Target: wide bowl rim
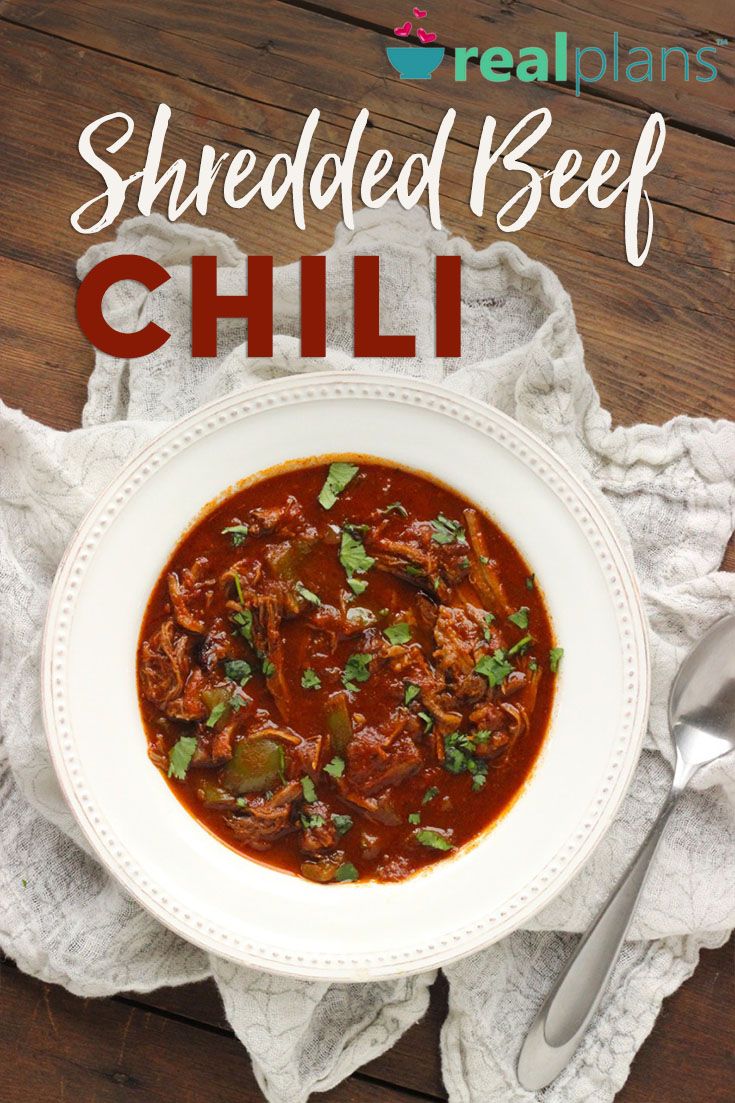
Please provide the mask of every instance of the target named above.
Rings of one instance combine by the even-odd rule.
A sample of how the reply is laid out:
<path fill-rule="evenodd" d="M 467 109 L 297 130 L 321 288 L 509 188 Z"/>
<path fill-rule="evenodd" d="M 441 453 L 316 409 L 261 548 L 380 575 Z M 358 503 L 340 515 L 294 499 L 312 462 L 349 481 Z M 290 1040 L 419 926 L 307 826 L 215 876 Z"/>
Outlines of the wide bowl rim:
<path fill-rule="evenodd" d="M 204 950 L 257 969 L 300 978 L 347 982 L 400 976 L 436 968 L 484 948 L 516 929 L 555 897 L 587 861 L 615 816 L 632 779 L 645 734 L 650 694 L 650 668 L 646 617 L 634 570 L 599 491 L 569 468 L 539 437 L 505 413 L 475 399 L 421 379 L 354 371 L 304 373 L 269 381 L 217 399 L 166 427 L 128 461 L 93 503 L 74 534 L 60 562 L 52 588 L 43 633 L 41 666 L 42 714 L 50 756 L 64 796 L 90 846 L 103 866 L 142 907 L 175 933 Z M 562 489 L 585 511 L 623 583 L 628 626 L 632 697 L 617 759 L 602 791 L 591 802 L 590 819 L 563 851 L 510 900 L 496 918 L 459 938 L 450 931 L 441 944 L 421 947 L 397 960 L 369 955 L 341 962 L 317 953 L 307 962 L 269 947 L 234 946 L 226 932 L 184 913 L 146 881 L 104 828 L 101 812 L 79 778 L 71 731 L 65 726 L 63 693 L 59 688 L 58 670 L 63 666 L 63 634 L 67 633 L 86 558 L 133 490 L 181 447 L 229 422 L 237 410 L 243 419 L 276 404 L 362 397 L 429 406 L 459 420 L 479 426 L 525 456 L 533 455 L 546 466 L 545 481 Z"/>

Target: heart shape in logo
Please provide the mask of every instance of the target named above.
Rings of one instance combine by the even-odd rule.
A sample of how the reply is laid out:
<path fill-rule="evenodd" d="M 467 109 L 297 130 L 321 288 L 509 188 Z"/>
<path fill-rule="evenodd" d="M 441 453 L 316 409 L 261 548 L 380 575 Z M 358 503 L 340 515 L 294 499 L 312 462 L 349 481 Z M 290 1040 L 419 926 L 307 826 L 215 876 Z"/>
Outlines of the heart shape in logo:
<path fill-rule="evenodd" d="M 429 11 L 421 9 L 417 7 L 413 7 L 413 15 L 418 19 L 423 19 L 427 17 Z"/>
<path fill-rule="evenodd" d="M 437 34 L 432 32 L 426 32 L 423 28 L 419 28 L 417 33 L 418 37 L 422 44 L 429 44 L 437 39 Z"/>
<path fill-rule="evenodd" d="M 403 25 L 398 27 L 394 28 L 394 34 L 399 37 L 408 37 L 411 31 L 412 25 L 410 21 L 406 21 Z"/>

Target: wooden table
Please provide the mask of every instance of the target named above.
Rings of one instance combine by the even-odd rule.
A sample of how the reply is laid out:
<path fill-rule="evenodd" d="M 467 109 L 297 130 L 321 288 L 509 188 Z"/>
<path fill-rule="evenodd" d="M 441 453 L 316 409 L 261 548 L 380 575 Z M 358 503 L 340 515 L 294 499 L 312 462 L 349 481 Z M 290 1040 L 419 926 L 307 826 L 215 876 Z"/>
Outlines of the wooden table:
<path fill-rule="evenodd" d="M 89 243 L 70 227 L 69 214 L 99 189 L 97 176 L 78 158 L 76 144 L 83 126 L 109 111 L 127 111 L 136 121 L 135 135 L 117 158 L 125 173 L 140 167 L 155 107 L 164 100 L 174 111 L 166 147 L 169 159 L 180 155 L 196 166 L 203 142 L 225 152 L 248 145 L 264 158 L 291 147 L 311 107 L 323 112 L 315 156 L 343 145 L 359 105 L 372 113 L 360 160 L 382 145 L 402 155 L 427 148 L 439 120 L 450 104 L 459 111 L 441 185 L 445 223 L 479 247 L 498 236 L 493 217 L 476 220 L 467 207 L 467 178 L 484 116 L 493 112 L 502 135 L 532 108 L 550 107 L 553 131 L 529 160 L 546 169 L 568 145 L 584 152 L 583 178 L 598 151 L 612 146 L 628 160 L 648 111 L 661 110 L 669 127 L 663 158 L 648 184 L 655 211 L 655 239 L 644 268 L 634 270 L 624 260 L 621 206 L 595 211 L 585 201 L 564 212 L 546 202 L 531 224 L 511 240 L 555 269 L 573 297 L 589 367 L 616 422 L 661 421 L 680 413 L 732 417 L 735 412 L 732 328 L 733 213 L 733 51 L 718 46 L 719 78 L 708 85 L 685 80 L 674 62 L 667 83 L 631 84 L 604 79 L 577 98 L 569 86 L 542 84 L 489 85 L 472 66 L 467 83 L 455 85 L 445 64 L 429 83 L 398 82 L 387 66 L 383 48 L 410 5 L 395 0 L 255 0 L 167 3 L 163 0 L 1 0 L 0 21 L 2 156 L 0 160 L 0 264 L 2 271 L 0 393 L 5 401 L 60 429 L 78 426 L 93 355 L 74 322 L 75 260 Z M 260 1099 L 246 1055 L 229 1030 L 212 984 L 89 1002 L 29 979 L 6 962 L 0 965 L 0 1063 L 3 1069 L 2 1097 L 17 1103 L 125 1103 L 194 1103 Z M 431 0 L 430 23 L 447 47 L 546 44 L 560 28 L 578 45 L 607 44 L 616 29 L 623 45 L 684 46 L 693 51 L 732 31 L 726 0 L 633 0 L 603 7 L 595 0 L 470 0 L 461 4 Z M 696 975 L 669 999 L 619 1098 L 624 1103 L 725 1103 L 732 1085 L 733 945 L 705 954 Z M 427 1017 L 394 1047 L 326 1097 L 345 1103 L 393 1103 L 444 1098 L 437 1045 L 447 994 L 439 982 Z M 234 235 L 248 252 L 274 254 L 277 264 L 327 247 L 333 230 L 334 210 L 310 216 L 304 233 L 295 228 L 288 208 L 272 214 L 257 206 L 233 212 L 218 197 L 211 204 L 206 223 Z M 501 175 L 491 176 L 486 197 L 492 213 L 515 191 Z"/>

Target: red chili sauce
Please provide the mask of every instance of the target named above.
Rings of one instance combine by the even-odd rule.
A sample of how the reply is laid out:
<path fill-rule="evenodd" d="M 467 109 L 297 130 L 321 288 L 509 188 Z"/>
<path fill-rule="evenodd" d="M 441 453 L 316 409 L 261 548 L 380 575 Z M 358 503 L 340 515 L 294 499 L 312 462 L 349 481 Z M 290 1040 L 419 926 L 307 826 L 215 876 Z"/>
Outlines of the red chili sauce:
<path fill-rule="evenodd" d="M 542 595 L 528 566 L 503 531 L 464 498 L 425 476 L 366 457 L 303 462 L 260 478 L 209 510 L 179 542 L 154 589 L 143 620 L 138 651 L 138 687 L 150 757 L 190 813 L 229 846 L 261 862 L 320 883 L 360 880 L 396 881 L 447 857 L 489 827 L 516 796 L 538 756 L 549 722 L 558 656 Z"/>

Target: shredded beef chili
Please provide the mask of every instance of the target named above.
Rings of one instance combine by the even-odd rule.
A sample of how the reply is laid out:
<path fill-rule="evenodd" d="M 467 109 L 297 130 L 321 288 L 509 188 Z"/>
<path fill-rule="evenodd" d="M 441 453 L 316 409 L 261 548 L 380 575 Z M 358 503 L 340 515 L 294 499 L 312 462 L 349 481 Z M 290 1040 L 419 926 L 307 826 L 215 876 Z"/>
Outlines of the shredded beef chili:
<path fill-rule="evenodd" d="M 549 720 L 559 656 L 540 590 L 518 551 L 494 523 L 454 492 L 421 474 L 362 457 L 344 457 L 331 463 L 312 461 L 264 476 L 215 506 L 182 538 L 153 591 L 142 626 L 138 655 L 138 686 L 150 757 L 190 813 L 230 846 L 252 858 L 317 882 L 360 880 L 395 881 L 446 857 L 491 825 L 516 795 L 538 755 Z"/>

